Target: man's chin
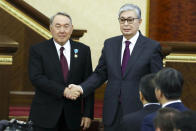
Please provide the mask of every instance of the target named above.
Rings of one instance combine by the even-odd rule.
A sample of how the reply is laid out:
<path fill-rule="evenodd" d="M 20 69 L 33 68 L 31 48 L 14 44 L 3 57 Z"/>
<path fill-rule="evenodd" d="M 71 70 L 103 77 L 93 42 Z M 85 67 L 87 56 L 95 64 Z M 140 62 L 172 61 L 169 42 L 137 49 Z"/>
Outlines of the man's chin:
<path fill-rule="evenodd" d="M 63 45 L 68 41 L 56 41 L 58 44 Z"/>
<path fill-rule="evenodd" d="M 123 32 L 124 35 L 131 35 L 133 33 L 131 32 L 126 31 L 128 32 Z"/>
<path fill-rule="evenodd" d="M 134 34 L 130 33 L 123 33 L 124 36 L 132 36 Z"/>
<path fill-rule="evenodd" d="M 66 43 L 67 41 L 67 39 L 59 39 L 58 41 L 61 43 Z"/>

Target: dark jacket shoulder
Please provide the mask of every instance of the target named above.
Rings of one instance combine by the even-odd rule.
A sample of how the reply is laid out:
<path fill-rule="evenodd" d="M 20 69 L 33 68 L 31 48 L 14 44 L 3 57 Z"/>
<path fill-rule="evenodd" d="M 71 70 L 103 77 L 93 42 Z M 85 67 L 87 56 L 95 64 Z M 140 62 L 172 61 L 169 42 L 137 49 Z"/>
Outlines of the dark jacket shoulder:
<path fill-rule="evenodd" d="M 73 44 L 79 48 L 89 49 L 90 47 L 86 45 L 83 43 L 77 41 L 71 40 L 70 39 L 70 43 Z"/>
<path fill-rule="evenodd" d="M 141 32 L 138 39 L 140 39 L 145 43 L 149 44 L 153 46 L 153 45 L 156 46 L 160 46 L 160 43 L 157 41 L 142 35 Z"/>
<path fill-rule="evenodd" d="M 123 36 L 124 35 L 121 35 L 112 37 L 106 39 L 105 42 L 109 42 L 114 41 L 122 40 Z"/>

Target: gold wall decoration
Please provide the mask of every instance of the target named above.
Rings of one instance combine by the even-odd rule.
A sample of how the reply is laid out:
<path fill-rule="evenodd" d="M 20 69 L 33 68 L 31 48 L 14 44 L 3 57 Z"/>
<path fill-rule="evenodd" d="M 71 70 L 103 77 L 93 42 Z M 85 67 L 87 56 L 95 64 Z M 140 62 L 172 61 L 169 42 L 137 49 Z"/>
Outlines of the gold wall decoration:
<path fill-rule="evenodd" d="M 166 56 L 166 57 L 165 61 L 168 62 L 185 62 L 192 63 L 196 63 L 196 54 L 185 54 L 173 53 L 169 54 L 171 55 Z"/>
<path fill-rule="evenodd" d="M 13 6 L 5 0 L 0 0 L 0 8 L 1 8 L 6 11 L 6 12 L 14 17 L 23 23 L 36 32 L 42 36 L 47 39 L 50 39 L 52 37 L 49 31 L 34 20 L 28 16 L 24 14 L 24 13 Z"/>
<path fill-rule="evenodd" d="M 0 65 L 12 65 L 13 59 L 13 57 L 12 56 L 4 55 L 0 55 Z"/>

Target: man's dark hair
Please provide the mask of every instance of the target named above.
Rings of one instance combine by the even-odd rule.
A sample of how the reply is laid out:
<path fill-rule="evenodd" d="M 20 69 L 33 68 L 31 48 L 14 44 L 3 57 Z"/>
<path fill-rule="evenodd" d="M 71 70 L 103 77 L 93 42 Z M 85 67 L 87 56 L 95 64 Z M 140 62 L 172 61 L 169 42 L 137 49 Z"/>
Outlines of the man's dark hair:
<path fill-rule="evenodd" d="M 158 102 L 155 95 L 155 91 L 153 90 L 155 90 L 154 85 L 152 81 L 155 76 L 155 74 L 151 73 L 153 74 L 150 74 L 143 76 L 141 80 L 140 81 L 139 88 L 139 92 L 140 90 L 142 94 L 146 101 L 151 102 L 149 103 L 154 103 Z"/>
<path fill-rule="evenodd" d="M 196 111 L 189 111 L 191 110 L 183 112 L 182 112 L 179 119 L 177 120 L 176 125 L 177 127 L 176 128 L 181 130 L 182 131 L 196 131 Z"/>
<path fill-rule="evenodd" d="M 154 81 L 156 85 L 155 88 L 157 88 L 161 90 L 161 91 L 168 100 L 177 99 L 179 99 L 182 93 L 182 89 L 183 85 L 184 82 L 183 77 L 181 73 L 175 69 L 171 68 L 164 68 L 158 72 L 155 77 Z"/>
<path fill-rule="evenodd" d="M 176 122 L 179 118 L 181 112 L 176 109 L 167 107 L 163 108 L 162 108 L 158 110 L 155 118 L 154 121 L 155 128 L 160 128 L 161 131 L 174 131 L 172 130 L 176 129 Z"/>

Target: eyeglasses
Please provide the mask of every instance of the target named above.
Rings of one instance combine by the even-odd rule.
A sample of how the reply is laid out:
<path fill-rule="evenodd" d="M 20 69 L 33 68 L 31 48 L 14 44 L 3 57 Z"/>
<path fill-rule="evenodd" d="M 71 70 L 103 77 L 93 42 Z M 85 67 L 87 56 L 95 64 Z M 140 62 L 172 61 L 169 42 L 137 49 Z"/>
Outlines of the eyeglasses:
<path fill-rule="evenodd" d="M 120 24 L 124 24 L 126 20 L 128 24 L 132 24 L 133 23 L 135 19 L 140 19 L 138 18 L 126 18 L 128 19 L 122 18 L 118 18 L 118 19 L 120 23 Z"/>

